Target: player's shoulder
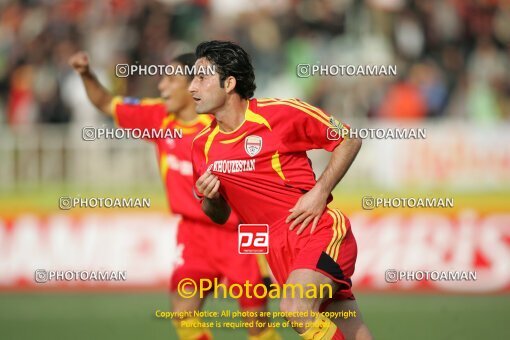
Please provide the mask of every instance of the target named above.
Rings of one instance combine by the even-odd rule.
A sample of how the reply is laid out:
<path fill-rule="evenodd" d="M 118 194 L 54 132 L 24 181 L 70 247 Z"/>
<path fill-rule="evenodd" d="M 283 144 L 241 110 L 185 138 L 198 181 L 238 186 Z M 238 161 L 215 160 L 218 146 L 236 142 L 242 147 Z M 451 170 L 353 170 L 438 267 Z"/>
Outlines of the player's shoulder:
<path fill-rule="evenodd" d="M 205 118 L 201 118 L 203 124 L 205 125 L 203 129 L 194 137 L 193 141 L 193 145 L 196 146 L 203 145 L 206 143 L 207 139 L 212 131 L 213 131 L 217 123 L 216 120 L 207 115 L 207 117 Z"/>
<path fill-rule="evenodd" d="M 166 105 L 165 105 L 163 100 L 156 98 L 142 98 L 115 96 L 111 102 L 111 110 L 119 127 L 120 126 L 125 125 L 129 121 L 128 125 L 132 126 L 136 125 L 138 127 L 160 127 L 167 115 Z M 121 120 L 125 123 L 118 124 Z"/>
<path fill-rule="evenodd" d="M 293 119 L 297 118 L 301 115 L 310 116 L 327 122 L 330 117 L 322 110 L 308 103 L 297 98 L 290 98 L 286 99 L 276 98 L 257 98 L 254 107 L 254 111 L 259 114 L 272 120 L 285 119 Z"/>
<path fill-rule="evenodd" d="M 256 98 L 255 109 L 258 113 L 262 114 L 276 112 L 283 113 L 288 112 L 292 113 L 296 111 L 302 111 L 314 109 L 315 110 L 319 110 L 319 109 L 297 98 L 289 98 L 285 99 L 277 98 Z"/>
<path fill-rule="evenodd" d="M 196 134 L 197 130 L 199 132 L 208 126 L 209 126 L 213 118 L 207 114 L 200 114 L 194 119 L 190 121 L 184 121 L 180 119 L 176 113 L 169 112 L 166 117 L 164 121 L 164 126 L 171 126 L 175 128 L 185 129 L 191 131 L 186 134 L 192 134 L 190 133 Z"/>
<path fill-rule="evenodd" d="M 145 106 L 163 106 L 164 108 L 164 100 L 161 98 L 141 98 L 140 101 L 140 105 Z"/>
<path fill-rule="evenodd" d="M 112 100 L 111 104 L 113 109 L 119 107 L 124 109 L 135 110 L 134 112 L 138 112 L 155 113 L 159 115 L 166 115 L 166 107 L 163 99 L 159 98 L 140 98 L 124 96 L 115 96 Z"/>
<path fill-rule="evenodd" d="M 117 104 L 127 105 L 140 106 L 163 106 L 164 108 L 164 100 L 161 98 L 141 98 L 126 96 L 114 96 L 113 101 Z"/>

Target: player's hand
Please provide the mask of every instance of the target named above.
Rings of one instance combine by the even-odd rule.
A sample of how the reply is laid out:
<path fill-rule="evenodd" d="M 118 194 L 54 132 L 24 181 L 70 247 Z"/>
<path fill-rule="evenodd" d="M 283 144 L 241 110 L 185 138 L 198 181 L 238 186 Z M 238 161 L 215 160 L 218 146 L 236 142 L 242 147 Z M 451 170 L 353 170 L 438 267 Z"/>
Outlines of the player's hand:
<path fill-rule="evenodd" d="M 292 209 L 288 210 L 292 213 L 286 218 L 286 223 L 293 221 L 289 229 L 292 230 L 297 226 L 301 224 L 297 232 L 298 235 L 302 233 L 309 224 L 309 223 L 313 221 L 310 233 L 313 233 L 326 206 L 327 200 L 327 195 L 326 197 L 315 187 L 302 196 L 300 198 Z"/>
<path fill-rule="evenodd" d="M 89 59 L 86 53 L 82 51 L 81 51 L 72 55 L 69 60 L 69 65 L 73 67 L 80 75 L 89 71 Z"/>
<path fill-rule="evenodd" d="M 219 181 L 218 177 L 213 174 L 208 170 L 197 180 L 196 186 L 199 193 L 210 199 L 216 199 L 220 197 L 219 189 L 220 185 L 220 181 Z"/>

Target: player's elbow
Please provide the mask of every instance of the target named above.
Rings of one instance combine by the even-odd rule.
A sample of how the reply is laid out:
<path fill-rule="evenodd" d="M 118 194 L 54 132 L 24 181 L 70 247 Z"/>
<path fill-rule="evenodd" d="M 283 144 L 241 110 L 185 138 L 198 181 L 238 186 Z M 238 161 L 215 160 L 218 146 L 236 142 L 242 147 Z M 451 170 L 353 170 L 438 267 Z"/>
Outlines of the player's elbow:
<path fill-rule="evenodd" d="M 353 139 L 352 140 L 354 144 L 353 147 L 355 148 L 357 152 L 361 149 L 362 143 L 362 139 L 358 137 L 357 137 Z"/>
<path fill-rule="evenodd" d="M 358 137 L 352 137 L 350 138 L 345 140 L 345 144 L 344 147 L 347 146 L 356 154 L 358 153 L 361 148 L 362 144 L 362 139 Z"/>
<path fill-rule="evenodd" d="M 113 116 L 113 108 L 112 110 L 113 99 L 112 97 L 108 95 L 99 102 L 96 106 L 99 110 L 108 116 Z"/>
<path fill-rule="evenodd" d="M 339 150 L 349 150 L 349 153 L 357 154 L 361 148 L 362 144 L 362 139 L 358 137 L 352 137 L 347 139 L 345 139 L 340 145 L 336 146 L 338 147 L 334 150 L 338 152 L 344 152 Z"/>

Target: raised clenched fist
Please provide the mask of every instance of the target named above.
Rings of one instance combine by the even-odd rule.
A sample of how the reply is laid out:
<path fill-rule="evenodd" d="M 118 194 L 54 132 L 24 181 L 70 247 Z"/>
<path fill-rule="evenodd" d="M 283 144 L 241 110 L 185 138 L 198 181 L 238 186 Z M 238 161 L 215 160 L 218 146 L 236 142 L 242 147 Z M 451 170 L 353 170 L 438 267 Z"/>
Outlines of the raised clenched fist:
<path fill-rule="evenodd" d="M 82 74 L 89 71 L 89 59 L 86 53 L 82 51 L 79 51 L 71 56 L 69 60 L 69 64 L 80 74 Z"/>

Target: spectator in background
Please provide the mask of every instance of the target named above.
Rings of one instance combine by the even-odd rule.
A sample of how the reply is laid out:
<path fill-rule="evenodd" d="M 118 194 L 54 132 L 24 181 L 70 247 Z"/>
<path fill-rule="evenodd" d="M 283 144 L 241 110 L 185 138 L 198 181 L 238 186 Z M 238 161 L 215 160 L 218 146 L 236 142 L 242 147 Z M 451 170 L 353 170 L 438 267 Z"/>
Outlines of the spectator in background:
<path fill-rule="evenodd" d="M 21 64 L 13 69 L 9 85 L 9 91 L 7 100 L 8 104 L 7 113 L 7 122 L 11 125 L 18 125 L 34 123 L 37 115 L 37 107 L 34 98 L 31 85 L 34 77 L 34 69 L 31 65 Z"/>
<path fill-rule="evenodd" d="M 254 56 L 259 84 L 258 96 L 294 93 L 333 112 L 344 111 L 355 117 L 416 118 L 420 119 L 449 116 L 478 121 L 498 121 L 509 118 L 510 68 L 507 61 L 510 53 L 510 35 L 507 28 L 510 16 L 510 5 L 503 1 L 414 0 L 408 1 L 373 0 L 365 2 L 331 0 L 261 1 L 254 4 L 248 1 L 215 0 L 190 2 L 165 0 L 146 2 L 131 0 L 117 0 L 108 2 L 75 0 L 36 1 L 12 1 L 0 3 L 0 90 L 0 114 L 5 115 L 0 120 L 12 124 L 71 122 L 77 117 L 97 117 L 85 103 L 85 93 L 73 93 L 75 82 L 62 62 L 79 48 L 87 49 L 98 63 L 98 74 L 120 94 L 134 96 L 155 96 L 151 89 L 156 88 L 155 77 L 130 77 L 129 85 L 113 73 L 117 63 L 160 64 L 169 56 L 190 48 L 196 43 L 211 38 L 239 41 Z M 360 64 L 374 63 L 397 64 L 399 77 L 336 77 L 328 80 L 324 77 L 298 78 L 295 71 L 297 63 Z M 461 100 L 466 100 L 471 104 L 463 105 Z"/>
<path fill-rule="evenodd" d="M 396 83 L 391 86 L 381 105 L 378 117 L 383 118 L 406 120 L 413 119 L 424 119 L 426 116 L 427 108 L 425 99 L 417 86 L 411 82 L 404 80 Z"/>

